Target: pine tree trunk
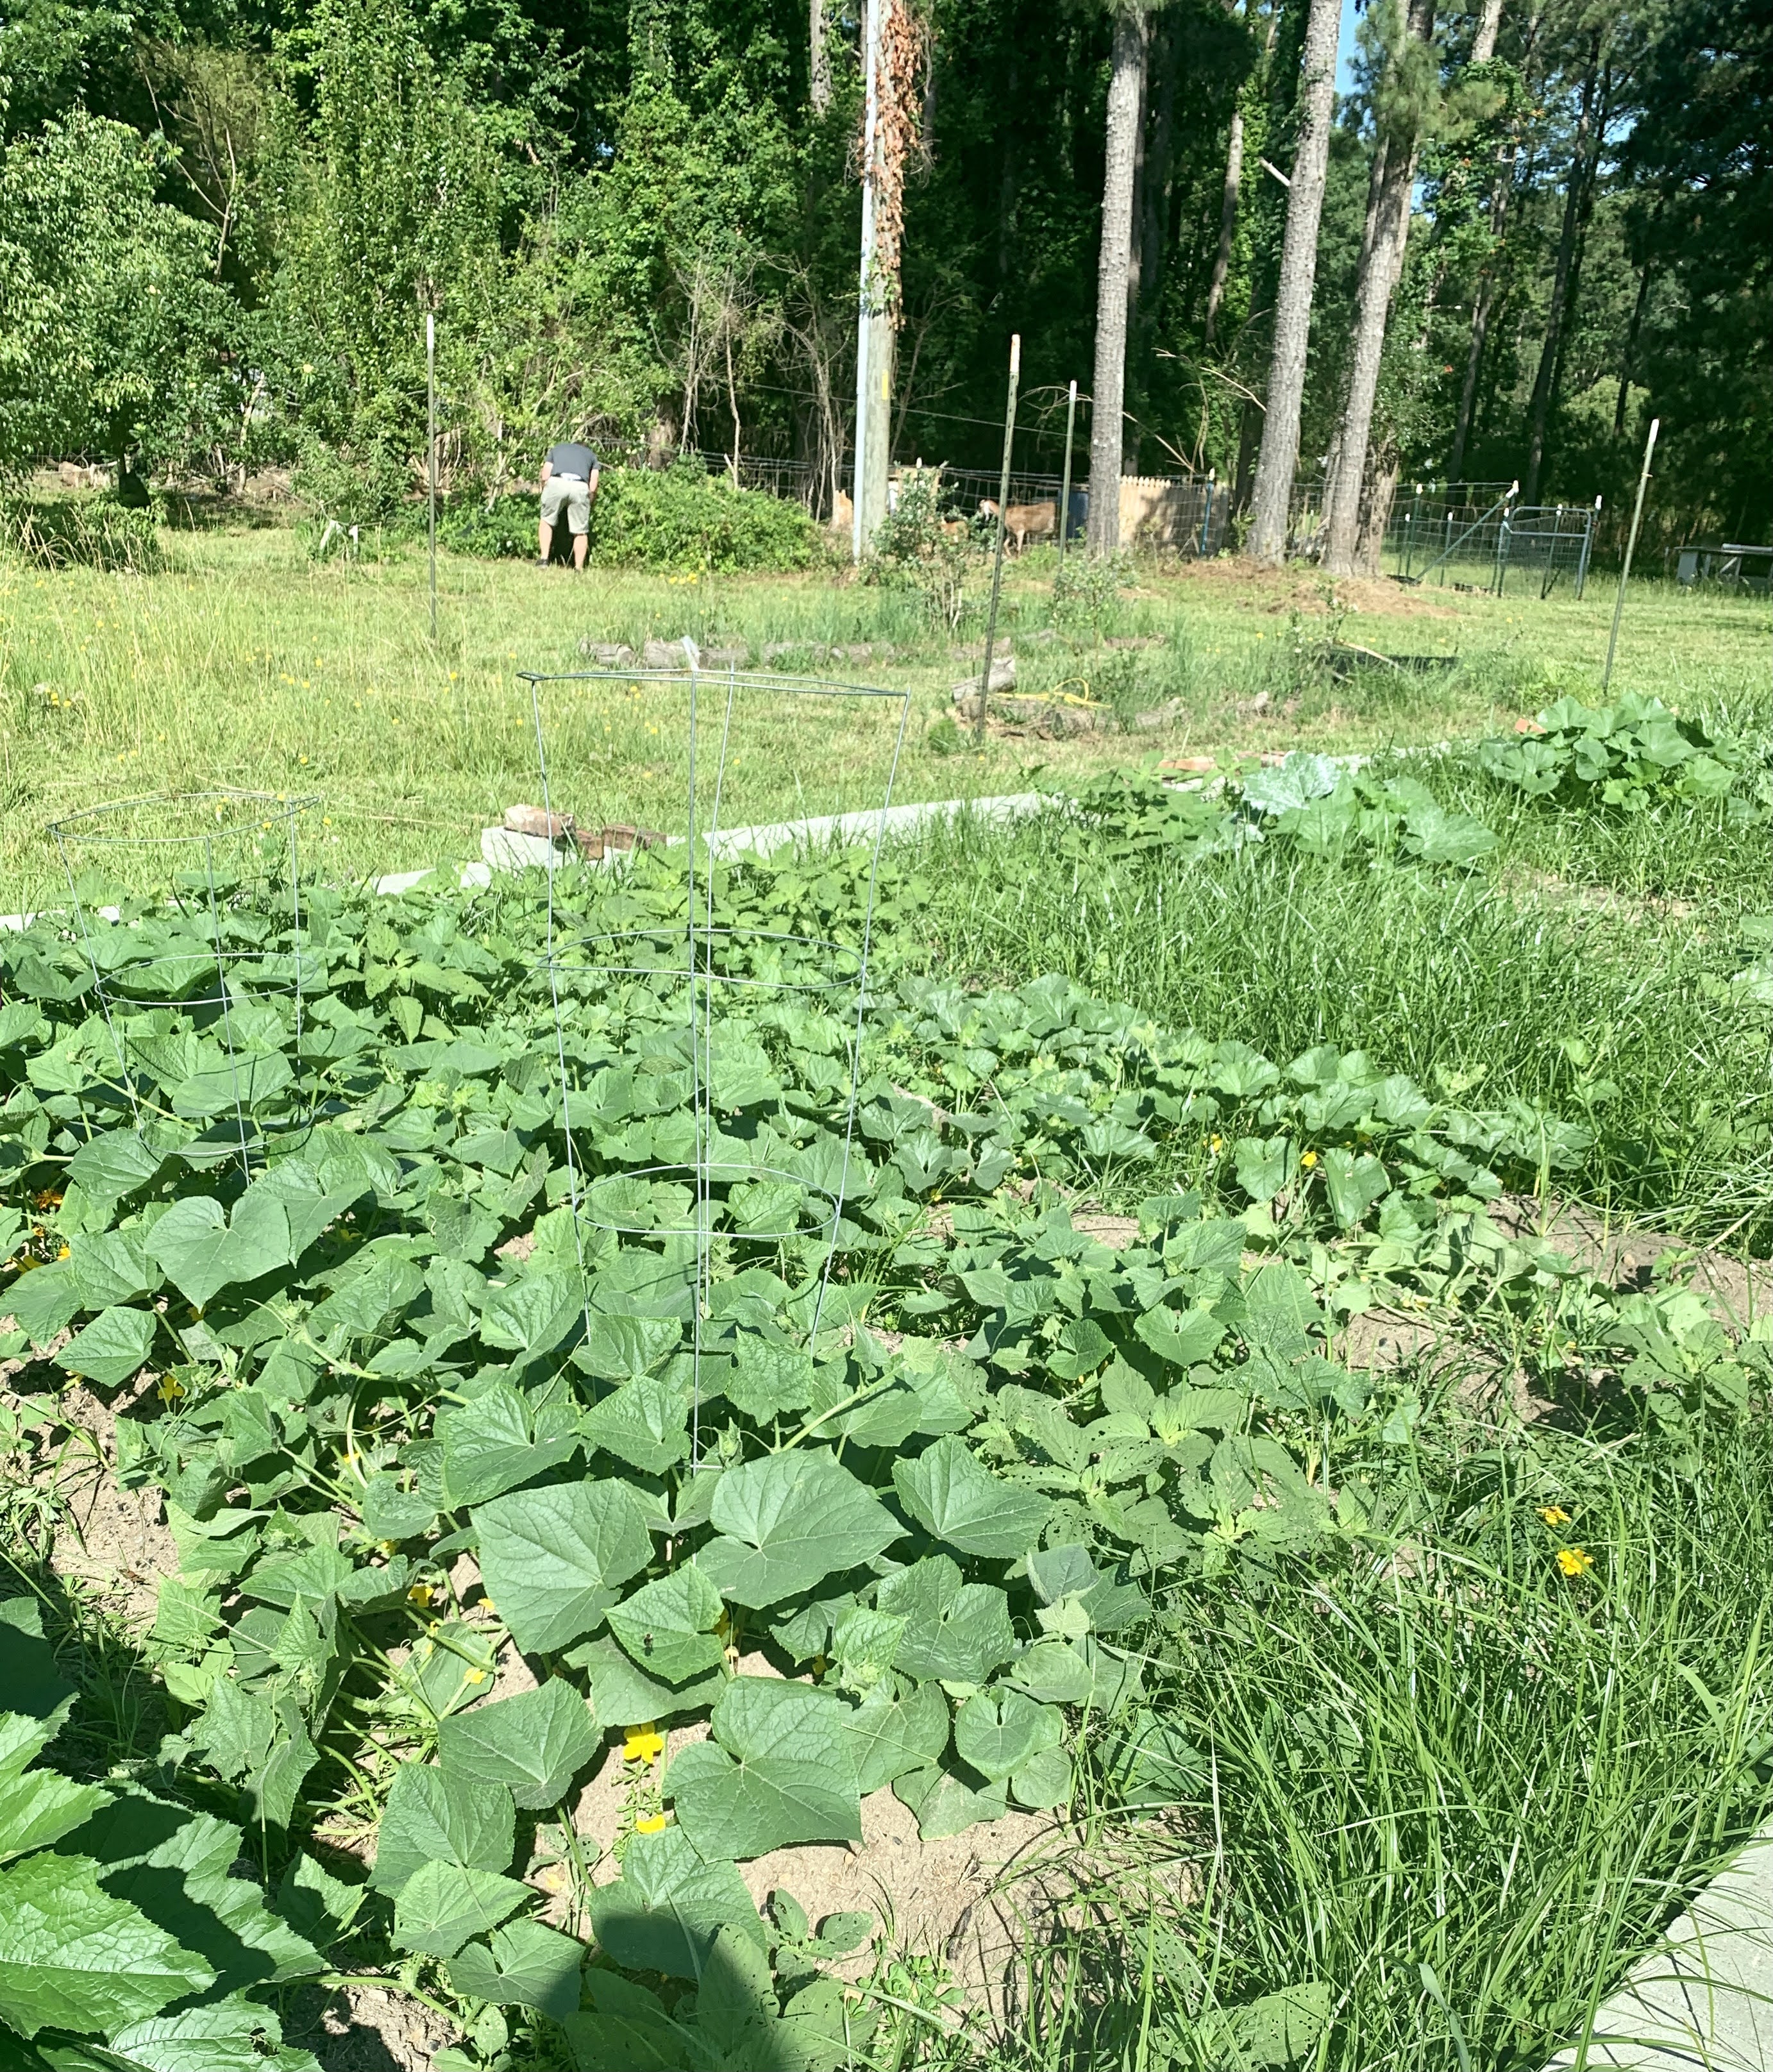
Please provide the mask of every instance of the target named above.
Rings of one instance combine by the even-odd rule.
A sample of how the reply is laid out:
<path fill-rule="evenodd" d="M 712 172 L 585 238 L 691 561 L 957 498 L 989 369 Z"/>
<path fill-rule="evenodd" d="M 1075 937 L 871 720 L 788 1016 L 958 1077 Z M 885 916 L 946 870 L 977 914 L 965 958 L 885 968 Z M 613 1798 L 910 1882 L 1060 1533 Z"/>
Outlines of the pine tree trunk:
<path fill-rule="evenodd" d="M 1298 458 L 1301 411 L 1314 282 L 1318 231 L 1326 181 L 1339 16 L 1339 0 L 1310 0 L 1302 65 L 1299 129 L 1291 178 L 1261 447 L 1253 501 L 1249 550 L 1258 561 L 1277 566 L 1285 557 L 1290 498 Z"/>
<path fill-rule="evenodd" d="M 1531 401 L 1529 450 L 1523 479 L 1522 504 L 1531 506 L 1537 503 L 1545 441 L 1562 340 L 1578 227 L 1582 220 L 1598 69 L 1599 35 L 1597 31 L 1583 81 L 1565 196 L 1565 204 L 1544 338 Z"/>
<path fill-rule="evenodd" d="M 808 20 L 809 43 L 809 99 L 814 113 L 821 115 L 829 109 L 832 98 L 833 85 L 829 53 L 825 40 L 824 0 L 809 0 Z"/>
<path fill-rule="evenodd" d="M 1420 131 L 1413 123 L 1407 134 L 1380 138 L 1376 150 L 1384 155 L 1369 199 L 1369 213 L 1357 284 L 1355 320 L 1349 386 L 1338 437 L 1337 465 L 1327 499 L 1324 569 L 1332 576 L 1354 574 L 1360 549 L 1360 506 L 1366 475 L 1372 418 L 1392 301 L 1404 268 Z M 1405 35 L 1425 43 L 1433 32 L 1433 0 L 1412 0 Z"/>
<path fill-rule="evenodd" d="M 1474 65 L 1487 64 L 1493 59 L 1499 31 L 1502 10 L 1502 0 L 1483 0 L 1483 4 L 1469 61 Z"/>
<path fill-rule="evenodd" d="M 1146 38 L 1140 14 L 1129 7 L 1116 12 L 1106 126 L 1106 159 L 1099 266 L 1097 315 L 1092 400 L 1088 545 L 1093 556 L 1111 556 L 1120 549 L 1119 495 L 1133 184 Z"/>
<path fill-rule="evenodd" d="M 1244 118 L 1240 104 L 1234 109 L 1231 120 L 1222 201 L 1219 242 L 1210 282 L 1205 316 L 1204 341 L 1212 344 L 1234 245 L 1241 183 L 1244 150 Z"/>

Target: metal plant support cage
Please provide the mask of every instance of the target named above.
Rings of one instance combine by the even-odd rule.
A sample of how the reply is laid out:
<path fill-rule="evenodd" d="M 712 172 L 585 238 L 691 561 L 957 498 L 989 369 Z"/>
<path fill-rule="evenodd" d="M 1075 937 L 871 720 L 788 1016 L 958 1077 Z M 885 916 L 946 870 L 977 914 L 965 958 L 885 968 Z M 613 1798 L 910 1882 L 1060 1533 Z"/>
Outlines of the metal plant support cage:
<path fill-rule="evenodd" d="M 195 1162 L 220 1164 L 237 1157 L 244 1178 L 262 1160 L 257 1083 L 267 1075 L 237 1026 L 254 996 L 277 995 L 290 1000 L 299 1046 L 303 1005 L 298 826 L 315 799 L 225 788 L 191 793 L 152 795 L 87 808 L 48 824 L 66 878 L 72 928 L 84 952 L 115 1054 L 121 1091 L 136 1128 L 143 1123 L 130 1054 L 134 1016 L 156 1009 L 189 1017 L 196 1032 L 217 1042 L 224 1060 L 210 1127 L 183 1154 Z M 289 902 L 286 925 L 277 912 L 282 898 Z"/>
<path fill-rule="evenodd" d="M 557 894 L 559 872 L 629 868 L 640 849 L 590 862 L 562 858 L 548 869 L 545 972 L 554 1022 L 568 1190 L 582 1273 L 589 1228 L 623 1239 L 688 1241 L 696 1252 L 690 1326 L 692 1470 L 702 1459 L 700 1418 L 707 1322 L 717 1240 L 821 1245 L 823 1253 L 808 1338 L 819 1332 L 853 1169 L 862 1042 L 882 846 L 911 708 L 909 692 L 768 672 L 704 668 L 693 643 L 685 639 L 687 670 L 631 669 L 519 674 L 529 688 L 543 809 L 553 819 L 565 781 L 585 785 L 585 772 L 564 773 L 549 750 L 549 707 L 565 687 L 673 693 L 683 706 L 685 788 L 683 830 L 668 832 L 668 852 L 688 863 L 685 919 L 649 927 L 577 931 L 565 927 Z M 821 823 L 799 834 L 792 826 L 735 827 L 724 820 L 735 718 L 745 705 L 762 705 L 781 727 L 798 724 L 797 701 L 886 707 L 891 741 L 877 807 L 835 816 L 822 824 L 828 841 L 866 830 L 870 848 L 860 943 L 848 944 L 779 930 L 735 927 L 715 920 L 714 865 L 791 845 L 817 845 Z M 569 1060 L 571 988 L 588 976 L 681 992 L 691 1087 L 693 1141 L 689 1158 L 596 1176 L 573 1119 L 575 1099 L 584 1089 Z M 722 1133 L 713 1084 L 718 1036 L 742 1025 L 722 1012 L 729 995 L 776 999 L 815 998 L 847 1027 L 848 1074 L 841 1099 L 842 1160 L 834 1186 L 745 1156 L 743 1142 Z M 785 1183 L 818 1199 L 819 1212 L 720 1228 L 736 1188 Z M 635 1213 L 636 1189 L 681 1203 L 673 1221 Z"/>

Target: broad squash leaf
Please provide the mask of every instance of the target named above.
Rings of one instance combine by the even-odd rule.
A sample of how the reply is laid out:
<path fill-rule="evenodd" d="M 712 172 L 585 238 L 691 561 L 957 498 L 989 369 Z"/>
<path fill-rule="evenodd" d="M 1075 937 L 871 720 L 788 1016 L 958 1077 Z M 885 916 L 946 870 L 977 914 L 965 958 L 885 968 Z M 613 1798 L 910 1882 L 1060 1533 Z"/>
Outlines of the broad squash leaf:
<path fill-rule="evenodd" d="M 492 1933 L 487 1945 L 471 1942 L 450 1963 L 450 1980 L 457 1993 L 504 2006 L 521 2004 L 559 2021 L 578 2012 L 580 2002 L 580 1975 L 586 1954 L 582 1943 L 538 1922 L 522 1918 Z"/>
<path fill-rule="evenodd" d="M 963 1552 L 989 1558 L 1012 1559 L 1037 1545 L 1051 1509 L 1051 1500 L 1035 1491 L 1006 1482 L 984 1467 L 956 1436 L 940 1438 L 917 1459 L 895 1462 L 893 1479 L 904 1507 L 924 1530 Z"/>
<path fill-rule="evenodd" d="M 902 1534 L 898 1523 L 873 1494 L 837 1462 L 829 1449 L 813 1449 L 769 1455 L 725 1472 L 714 1491 L 711 1515 L 720 1536 L 701 1550 L 697 1559 L 726 1597 L 753 1608 L 767 1606 L 804 1591 L 832 1571 L 863 1565 Z"/>
<path fill-rule="evenodd" d="M 686 1564 L 644 1586 L 607 1614 L 609 1628 L 636 1663 L 646 1672 L 675 1685 L 718 1667 L 724 1658 L 724 1642 L 713 1630 L 723 1610 L 720 1594 L 700 1567 Z"/>
<path fill-rule="evenodd" d="M 730 1681 L 713 1708 L 714 1739 L 681 1750 L 666 1772 L 665 1788 L 674 1798 L 680 1823 L 705 1856 L 747 1859 L 793 1843 L 862 1840 L 855 1751 L 837 1698 L 801 1684 L 743 1677 Z"/>
<path fill-rule="evenodd" d="M 652 1551 L 646 1516 L 629 1486 L 615 1480 L 513 1493 L 478 1507 L 472 1515 L 479 1538 L 479 1561 L 483 1582 L 518 1646 L 526 1652 L 553 1652 L 567 1646 L 597 1624 L 625 1581 L 648 1565 Z"/>
<path fill-rule="evenodd" d="M 453 1957 L 471 1937 L 492 1930 L 533 1896 L 529 1886 L 496 1872 L 433 1860 L 418 1868 L 402 1885 L 396 1901 L 393 1935 L 397 1945 L 411 1951 L 444 1958 Z"/>
<path fill-rule="evenodd" d="M 438 1754 L 445 1774 L 479 1784 L 495 1782 L 508 1789 L 517 1807 L 534 1811 L 557 1806 L 576 1775 L 598 1752 L 601 1738 L 583 1698 L 563 1679 L 551 1677 L 538 1688 L 443 1720 L 438 1725 Z"/>

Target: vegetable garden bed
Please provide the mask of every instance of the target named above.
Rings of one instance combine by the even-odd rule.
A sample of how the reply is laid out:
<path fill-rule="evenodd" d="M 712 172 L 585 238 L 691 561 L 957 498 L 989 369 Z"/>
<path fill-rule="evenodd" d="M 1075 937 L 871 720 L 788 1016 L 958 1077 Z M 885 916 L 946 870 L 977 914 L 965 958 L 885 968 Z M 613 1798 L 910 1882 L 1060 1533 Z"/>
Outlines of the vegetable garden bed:
<path fill-rule="evenodd" d="M 139 1649 L 160 1737 L 108 1774 L 56 1757 L 73 1692 L 63 1593 L 21 1548 L 29 1595 L 0 1609 L 15 1790 L 0 1825 L 0 2015 L 46 2065 L 299 2066 L 277 2008 L 301 1980 L 392 1979 L 456 2025 L 451 2062 L 790 2066 L 960 2060 L 985 2033 L 858 1913 L 810 1921 L 785 1885 L 761 1913 L 740 1864 L 860 1840 L 886 1792 L 931 1845 L 1020 1811 L 1063 1841 L 1074 1910 L 1017 1961 L 1029 2062 L 1341 2065 L 1533 2062 L 1765 1803 L 1757 1591 L 1767 1562 L 1767 1333 L 1727 1330 L 1676 1279 L 1627 1293 L 1488 1214 L 1505 1194 L 1546 1194 L 1585 1153 L 1586 1126 L 1520 1102 L 1473 1108 L 1328 1045 L 1289 1060 L 1175 1030 L 1059 979 L 972 990 L 916 971 L 917 882 L 888 853 L 879 887 L 886 964 L 871 999 L 849 1149 L 850 1030 L 830 1015 L 759 992 L 690 1043 L 681 989 L 580 964 L 541 969 L 547 902 L 527 885 L 381 901 L 306 886 L 298 940 L 278 895 L 230 903 L 228 1042 L 214 1012 L 126 1003 L 212 982 L 204 931 L 161 899 L 127 899 L 101 949 L 107 1013 L 80 947 L 47 920 L 1 946 L 0 1050 L 14 1402 L 46 1433 L 70 1379 L 117 1402 L 117 1482 L 160 1496 L 176 1557 Z M 1243 827 L 1467 869 L 1487 831 L 1416 787 L 1298 766 L 1246 786 Z M 841 853 L 722 865 L 712 892 L 723 926 L 841 944 L 856 940 L 867 860 Z M 671 856 L 638 854 L 621 873 L 560 878 L 553 914 L 582 932 L 678 925 L 685 883 Z M 710 1285 L 699 1284 L 686 1190 L 645 1174 L 690 1159 L 698 1071 L 720 1118 Z M 1119 838 L 1224 853 L 1230 804 L 1117 803 Z M 1362 1320 L 1382 1307 L 1432 1324 L 1434 1355 L 1387 1366 Z M 1561 1782 L 1541 1772 L 1550 1706 L 1586 1746 Z M 817 973 L 793 944 L 747 952 L 776 981 Z M 1385 1971 L 1390 1912 L 1411 1922 L 1408 1975 Z M 1636 1805 L 1630 1844 L 1592 1823 Z M 841 1198 L 831 1247 L 807 1203 Z"/>

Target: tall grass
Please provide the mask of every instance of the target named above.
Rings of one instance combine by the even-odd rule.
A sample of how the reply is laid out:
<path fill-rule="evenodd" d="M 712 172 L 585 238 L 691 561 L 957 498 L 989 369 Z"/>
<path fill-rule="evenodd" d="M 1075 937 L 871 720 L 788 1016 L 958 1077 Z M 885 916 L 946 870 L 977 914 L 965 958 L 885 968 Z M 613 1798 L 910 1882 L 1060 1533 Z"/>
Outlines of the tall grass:
<path fill-rule="evenodd" d="M 1562 1437 L 1391 1466 L 1394 1494 L 1420 1513 L 1396 1556 L 1331 1575 L 1174 1591 L 1148 1669 L 1163 1716 L 1199 1751 L 1199 1781 L 1164 1822 L 1100 1834 L 1081 1860 L 1118 1860 L 1111 1876 L 1084 1876 L 1082 1925 L 1030 1956 L 1028 2025 L 1001 2050 L 1005 2066 L 1211 2072 L 1237 2062 L 1238 2009 L 1286 1988 L 1319 1988 L 1330 2021 L 1299 2062 L 1343 2072 L 1537 2072 L 1558 2045 L 1577 2039 L 1635 1958 L 1773 1805 L 1773 1687 L 1763 1623 L 1773 1568 L 1773 1438 L 1760 1415 L 1709 1433 L 1701 1472 L 1686 1481 L 1639 1454 Z M 1561 1540 L 1594 1556 L 1590 1573 L 1566 1581 L 1552 1556 Z M 1557 1503 L 1574 1514 L 1568 1528 L 1545 1527 L 1537 1509 Z"/>
<path fill-rule="evenodd" d="M 927 968 L 960 982 L 1019 982 L 1051 971 L 1141 1009 L 1164 1025 L 1247 1042 L 1283 1063 L 1321 1042 L 1365 1052 L 1385 1069 L 1407 1071 L 1433 1094 L 1494 1107 L 1514 1096 L 1544 1103 L 1596 1133 L 1579 1189 L 1599 1206 L 1680 1216 L 1713 1231 L 1767 1210 L 1765 1158 L 1771 1105 L 1767 1011 L 1731 996 L 1723 980 L 1741 964 L 1735 935 L 1627 905 L 1589 905 L 1499 871 L 1442 877 L 1405 864 L 1330 863 L 1266 847 L 1189 865 L 1164 853 L 1120 861 L 1068 857 L 1047 823 L 994 833 L 963 824 L 932 832 L 919 853 L 932 891 L 924 953 Z M 1744 863 L 1742 897 L 1763 900 L 1766 879 Z"/>

